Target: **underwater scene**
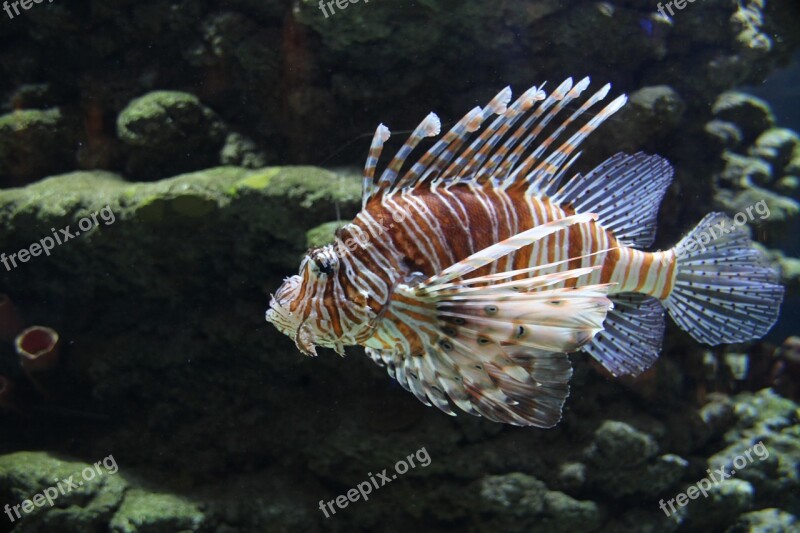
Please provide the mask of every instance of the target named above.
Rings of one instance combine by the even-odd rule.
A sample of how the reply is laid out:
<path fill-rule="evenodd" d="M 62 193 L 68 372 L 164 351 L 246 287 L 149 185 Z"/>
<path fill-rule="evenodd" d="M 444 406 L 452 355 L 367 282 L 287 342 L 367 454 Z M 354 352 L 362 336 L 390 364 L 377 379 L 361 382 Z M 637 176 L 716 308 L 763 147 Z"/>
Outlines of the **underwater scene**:
<path fill-rule="evenodd" d="M 0 532 L 155 533 L 188 532 L 772 532 L 800 530 L 800 2 L 783 0 L 0 0 Z"/>

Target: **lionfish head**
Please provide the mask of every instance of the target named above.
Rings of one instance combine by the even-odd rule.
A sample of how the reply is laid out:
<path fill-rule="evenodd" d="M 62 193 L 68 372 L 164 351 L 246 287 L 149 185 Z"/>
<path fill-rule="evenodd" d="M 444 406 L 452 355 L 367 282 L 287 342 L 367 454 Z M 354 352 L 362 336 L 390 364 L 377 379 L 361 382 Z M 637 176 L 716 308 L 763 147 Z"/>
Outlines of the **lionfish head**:
<path fill-rule="evenodd" d="M 266 320 L 275 325 L 277 329 L 293 339 L 301 352 L 306 355 L 316 355 L 316 346 L 334 348 L 339 355 L 344 355 L 344 345 L 356 343 L 355 338 L 362 328 L 367 325 L 366 307 L 355 302 L 342 299 L 343 290 L 334 290 L 339 268 L 339 259 L 334 246 L 330 245 L 309 251 L 301 263 L 298 275 L 287 278 L 271 299 L 269 308 L 266 313 Z M 355 322 L 346 318 L 342 311 L 346 306 L 350 317 L 357 317 Z"/>

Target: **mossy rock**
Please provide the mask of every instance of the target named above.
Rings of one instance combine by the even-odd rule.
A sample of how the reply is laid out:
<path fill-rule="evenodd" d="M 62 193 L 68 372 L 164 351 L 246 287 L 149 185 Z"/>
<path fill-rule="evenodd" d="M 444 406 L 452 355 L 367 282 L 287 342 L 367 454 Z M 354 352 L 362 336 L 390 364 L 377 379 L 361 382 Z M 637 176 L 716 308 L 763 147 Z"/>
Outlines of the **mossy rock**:
<path fill-rule="evenodd" d="M 324 246 L 333 242 L 336 230 L 348 224 L 348 221 L 334 221 L 325 223 L 310 230 L 306 233 L 306 240 L 308 248 L 316 248 Z"/>
<path fill-rule="evenodd" d="M 41 109 L 22 109 L 0 116 L 0 181 L 4 181 L 8 184 L 19 185 L 38 179 L 50 174 L 63 171 L 75 165 L 76 136 L 72 124 L 59 108 Z"/>
<path fill-rule="evenodd" d="M 773 508 L 769 508 L 742 514 L 738 519 L 735 524 L 728 529 L 728 533 L 746 533 L 757 531 L 760 533 L 788 533 L 800 529 L 800 521 L 795 515 L 779 509 Z"/>
<path fill-rule="evenodd" d="M 134 489 L 127 493 L 120 507 L 110 522 L 110 532 L 115 533 L 165 533 L 198 531 L 205 521 L 205 515 L 199 508 L 197 504 L 175 495 L 170 494 L 146 492 L 140 489 Z"/>
<path fill-rule="evenodd" d="M 117 132 L 120 139 L 130 145 L 160 150 L 177 148 L 221 141 L 224 130 L 222 123 L 213 111 L 203 105 L 194 94 L 175 91 L 153 91 L 131 101 L 126 108 L 122 110 L 117 119 Z"/>
<path fill-rule="evenodd" d="M 63 228 L 77 229 L 79 221 L 103 210 L 113 213 L 113 220 L 106 221 L 99 216 L 97 225 L 53 249 L 49 256 L 34 257 L 12 270 L 0 269 L 0 280 L 33 320 L 38 317 L 57 327 L 72 329 L 87 320 L 96 328 L 93 307 L 98 299 L 111 302 L 133 297 L 150 304 L 206 300 L 209 296 L 207 285 L 212 278 L 242 294 L 243 301 L 274 289 L 275 277 L 297 269 L 298 259 L 306 249 L 306 231 L 338 215 L 350 219 L 359 207 L 360 183 L 314 167 L 283 167 L 254 170 L 232 167 L 221 167 L 154 182 L 133 184 L 107 172 L 78 172 L 50 178 L 24 188 L 0 191 L 0 222 L 7 231 L 0 235 L 0 246 L 7 253 L 17 252 Z M 51 310 L 67 303 L 75 310 L 63 321 L 53 319 Z M 69 272 L 82 272 L 75 278 Z"/>
<path fill-rule="evenodd" d="M 744 142 L 749 143 L 757 138 L 761 133 L 775 125 L 775 118 L 768 103 L 761 99 L 741 92 L 729 91 L 721 94 L 715 102 L 712 108 L 712 112 L 717 119 L 734 123 L 744 132 Z"/>
<path fill-rule="evenodd" d="M 104 529 L 120 504 L 128 484 L 117 469 L 104 467 L 102 463 L 99 467 L 78 461 L 58 458 L 45 452 L 18 452 L 0 457 L 0 496 L 3 502 L 11 502 L 12 506 L 30 499 L 36 505 L 38 499 L 43 504 L 34 506 L 28 515 L 23 513 L 16 529 L 22 532 L 73 531 L 88 531 Z M 36 498 L 37 494 L 44 494 L 49 488 L 51 496 L 55 495 L 53 487 L 59 492 L 51 501 Z M 116 460 L 106 460 L 109 466 L 116 465 Z"/>
<path fill-rule="evenodd" d="M 776 172 L 780 172 L 788 165 L 792 158 L 793 153 L 800 150 L 800 139 L 795 131 L 785 128 L 771 128 L 762 133 L 756 140 L 754 145 L 750 150 L 750 154 L 768 161 L 772 165 Z"/>
<path fill-rule="evenodd" d="M 133 100 L 117 116 L 117 134 L 127 150 L 126 174 L 136 179 L 151 180 L 165 175 L 191 171 L 220 165 L 226 134 L 226 127 L 220 118 L 210 109 L 202 104 L 195 95 L 176 91 L 153 91 Z"/>

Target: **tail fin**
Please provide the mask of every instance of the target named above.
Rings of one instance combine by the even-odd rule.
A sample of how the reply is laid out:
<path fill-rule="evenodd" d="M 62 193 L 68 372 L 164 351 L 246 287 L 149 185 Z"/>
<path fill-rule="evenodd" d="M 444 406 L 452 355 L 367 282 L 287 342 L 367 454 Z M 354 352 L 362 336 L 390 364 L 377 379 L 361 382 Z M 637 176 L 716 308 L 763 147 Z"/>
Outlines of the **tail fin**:
<path fill-rule="evenodd" d="M 676 245 L 677 270 L 672 291 L 664 303 L 670 315 L 678 325 L 698 341 L 712 345 L 743 342 L 765 335 L 776 321 L 784 292 L 780 284 L 778 271 L 770 265 L 763 252 L 755 248 L 746 231 L 722 213 L 710 213 L 696 227 Z"/>

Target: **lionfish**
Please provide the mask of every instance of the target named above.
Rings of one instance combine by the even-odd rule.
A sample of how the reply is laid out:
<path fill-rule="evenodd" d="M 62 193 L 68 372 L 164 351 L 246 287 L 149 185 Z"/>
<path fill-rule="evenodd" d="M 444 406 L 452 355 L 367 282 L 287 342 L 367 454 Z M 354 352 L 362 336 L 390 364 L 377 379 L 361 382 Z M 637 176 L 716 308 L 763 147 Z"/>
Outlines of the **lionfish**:
<path fill-rule="evenodd" d="M 638 375 L 652 365 L 659 355 L 665 327 L 664 310 L 697 341 L 711 345 L 746 341 L 764 335 L 775 322 L 783 294 L 778 275 L 745 232 L 722 213 L 711 213 L 673 248 L 663 251 L 642 251 L 654 242 L 657 212 L 674 173 L 668 161 L 656 155 L 618 153 L 584 175 L 565 176 L 578 157 L 580 143 L 628 101 L 622 94 L 597 112 L 590 111 L 608 96 L 610 84 L 585 99 L 580 97 L 589 85 L 588 77 L 575 84 L 569 78 L 548 95 L 541 87 L 532 87 L 511 104 L 511 89 L 505 88 L 484 107 L 474 107 L 412 165 L 405 161 L 423 139 L 440 135 L 441 122 L 434 113 L 427 115 L 377 178 L 376 167 L 390 132 L 382 123 L 374 135 L 363 175 L 362 209 L 352 222 L 338 230 L 333 244 L 310 250 L 300 264 L 299 274 L 288 278 L 272 298 L 265 318 L 293 340 L 304 355 L 316 355 L 315 346 L 329 347 L 344 356 L 344 345 L 364 345 L 367 354 L 419 400 L 454 416 L 453 407 L 500 422 L 523 426 L 552 427 L 559 422 L 573 372 L 568 353 L 583 349 L 615 376 Z"/>

